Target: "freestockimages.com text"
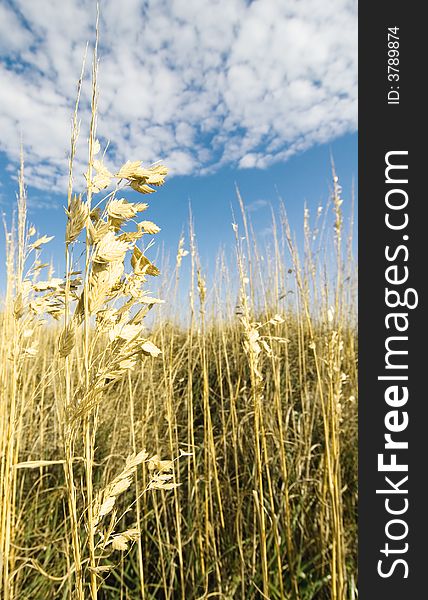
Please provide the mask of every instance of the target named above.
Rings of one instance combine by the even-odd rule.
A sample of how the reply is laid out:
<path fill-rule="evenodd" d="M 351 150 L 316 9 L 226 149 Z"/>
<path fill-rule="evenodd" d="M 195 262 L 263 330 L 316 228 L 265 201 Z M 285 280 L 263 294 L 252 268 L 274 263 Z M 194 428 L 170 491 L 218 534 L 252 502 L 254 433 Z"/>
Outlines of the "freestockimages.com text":
<path fill-rule="evenodd" d="M 383 452 L 377 455 L 377 469 L 382 478 L 382 486 L 375 492 L 383 498 L 386 515 L 385 524 L 385 544 L 380 550 L 381 557 L 378 561 L 377 570 L 380 577 L 387 578 L 400 573 L 403 578 L 408 578 L 409 568 L 406 558 L 409 548 L 408 537 L 409 527 L 405 516 L 409 509 L 408 486 L 408 441 L 406 434 L 409 423 L 407 404 L 409 400 L 408 348 L 410 312 L 418 306 L 418 292 L 409 285 L 409 228 L 408 151 L 388 151 L 385 156 L 385 225 L 390 233 L 393 243 L 385 246 L 385 324 L 386 334 L 385 341 L 384 374 L 378 376 L 378 380 L 385 383 L 384 397 L 385 405 L 384 423 L 385 427 Z"/>

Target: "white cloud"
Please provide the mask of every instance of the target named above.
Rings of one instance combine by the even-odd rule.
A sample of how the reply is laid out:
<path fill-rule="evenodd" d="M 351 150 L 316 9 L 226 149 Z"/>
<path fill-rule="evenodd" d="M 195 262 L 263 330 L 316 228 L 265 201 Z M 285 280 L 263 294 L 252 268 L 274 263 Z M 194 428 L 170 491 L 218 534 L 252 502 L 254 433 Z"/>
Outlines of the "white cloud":
<path fill-rule="evenodd" d="M 357 25 L 356 6 L 352 0 L 331 0 L 327 3 L 316 0 L 201 0 L 103 0 L 101 4 L 100 91 L 98 134 L 102 140 L 111 140 L 114 162 L 139 159 L 148 162 L 162 158 L 178 174 L 212 171 L 224 164 L 232 164 L 242 168 L 265 167 L 313 145 L 327 141 L 356 128 Z M 85 45 L 94 38 L 94 2 L 90 0 L 16 0 L 0 6 L 0 54 L 4 59 L 0 68 L 0 147 L 13 161 L 18 158 L 20 131 L 23 136 L 30 182 L 43 189 L 59 189 L 66 179 L 71 113 Z M 83 152 L 89 116 L 90 84 L 86 79 L 82 94 L 82 133 L 79 149 Z M 84 154 L 77 168 L 83 170 Z"/>
<path fill-rule="evenodd" d="M 246 206 L 247 211 L 251 212 L 255 212 L 261 209 L 265 208 L 269 206 L 269 202 L 267 200 L 263 199 L 258 199 L 253 201 L 247 205 Z"/>
<path fill-rule="evenodd" d="M 27 31 L 22 27 L 19 19 L 13 10 L 4 4 L 0 4 L 0 25 L 1 29 L 0 44 L 0 51 L 2 55 L 8 52 L 14 52 L 25 49 L 26 45 L 30 43 L 31 37 L 28 31 Z"/>

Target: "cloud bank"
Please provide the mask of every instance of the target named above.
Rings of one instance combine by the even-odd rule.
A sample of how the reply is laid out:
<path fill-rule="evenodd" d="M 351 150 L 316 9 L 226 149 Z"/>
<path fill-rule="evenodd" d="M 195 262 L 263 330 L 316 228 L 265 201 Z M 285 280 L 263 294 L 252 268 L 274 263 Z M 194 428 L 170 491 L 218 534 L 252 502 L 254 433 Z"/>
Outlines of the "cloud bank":
<path fill-rule="evenodd" d="M 225 165 L 241 168 L 264 168 L 318 143 L 323 143 L 356 129 L 357 107 L 357 18 L 355 2 L 346 0 L 252 0 L 124 0 L 101 0 L 98 138 L 111 141 L 110 152 L 116 164 L 129 159 L 147 162 L 163 159 L 177 175 L 212 172 Z M 30 183 L 38 188 L 55 190 L 63 186 L 67 168 L 71 116 L 86 43 L 94 40 L 95 3 L 91 0 L 16 0 L 0 4 L 0 149 L 13 161 L 17 159 L 22 132 Z M 83 150 L 89 117 L 90 83 L 87 77 L 82 94 L 80 143 Z"/>

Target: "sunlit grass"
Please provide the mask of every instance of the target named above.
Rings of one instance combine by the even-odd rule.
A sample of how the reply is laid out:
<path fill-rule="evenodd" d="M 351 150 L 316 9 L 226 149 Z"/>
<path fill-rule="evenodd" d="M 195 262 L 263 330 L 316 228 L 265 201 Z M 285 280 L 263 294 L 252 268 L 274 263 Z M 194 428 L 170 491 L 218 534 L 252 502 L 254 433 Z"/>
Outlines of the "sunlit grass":
<path fill-rule="evenodd" d="M 194 225 L 190 219 L 188 236 L 180 238 L 174 269 L 163 266 L 158 297 L 148 293 L 148 279 L 159 277 L 159 270 L 146 256 L 145 240 L 160 232 L 157 225 L 139 217 L 149 206 L 122 199 L 130 188 L 146 195 L 162 184 L 168 170 L 159 164 L 144 168 L 138 160 L 108 171 L 96 137 L 97 58 L 94 52 L 93 91 L 86 190 L 75 194 L 72 175 L 78 128 L 78 101 L 73 122 L 64 249 L 65 278 L 54 277 L 43 263 L 51 231 L 36 232 L 27 223 L 23 159 L 21 166 L 17 219 L 6 237 L 7 288 L 1 314 L 1 422 L 0 525 L 2 598 L 10 599 L 93 598 L 271 598 L 351 600 L 356 596 L 357 409 L 355 267 L 352 256 L 352 226 L 343 222 L 341 190 L 334 169 L 330 203 L 312 217 L 305 208 L 302 248 L 296 243 L 283 205 L 272 216 L 272 231 L 262 248 L 238 193 L 239 218 L 234 217 L 235 257 L 219 253 L 215 275 L 203 272 Z M 189 289 L 183 291 L 180 276 L 183 267 L 191 272 Z M 150 329 L 145 323 L 149 309 L 155 315 Z"/>

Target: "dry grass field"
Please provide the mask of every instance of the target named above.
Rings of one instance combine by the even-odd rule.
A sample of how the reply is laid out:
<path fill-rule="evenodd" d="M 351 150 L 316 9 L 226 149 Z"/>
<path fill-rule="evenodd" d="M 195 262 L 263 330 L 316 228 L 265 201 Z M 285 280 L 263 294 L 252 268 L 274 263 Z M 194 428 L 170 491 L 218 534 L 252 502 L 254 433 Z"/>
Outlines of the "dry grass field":
<path fill-rule="evenodd" d="M 64 245 L 65 277 L 52 276 L 49 265 L 49 230 L 36 233 L 27 221 L 23 163 L 16 217 L 6 236 L 7 287 L 1 309 L 0 390 L 0 588 L 4 600 L 93 599 L 164 599 L 241 598 L 352 600 L 356 598 L 357 413 L 356 268 L 352 256 L 352 223 L 343 222 L 341 188 L 333 171 L 331 201 L 312 216 L 305 208 L 303 242 L 296 243 L 283 205 L 272 217 L 272 234 L 261 248 L 238 193 L 235 255 L 219 253 L 215 275 L 209 277 L 202 268 L 192 221 L 186 240 L 179 240 L 175 265 L 155 265 L 144 255 L 147 244 L 158 232 L 146 203 L 123 200 L 130 189 L 149 197 L 163 183 L 168 171 L 161 163 L 144 168 L 137 160 L 108 171 L 96 138 L 96 70 L 94 66 L 92 113 L 85 191 L 74 193 L 72 176 L 78 129 L 78 102 L 75 113 L 70 152 L 70 177 Z M 184 290 L 180 273 L 184 267 L 191 269 L 190 289 Z"/>

